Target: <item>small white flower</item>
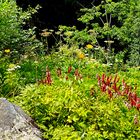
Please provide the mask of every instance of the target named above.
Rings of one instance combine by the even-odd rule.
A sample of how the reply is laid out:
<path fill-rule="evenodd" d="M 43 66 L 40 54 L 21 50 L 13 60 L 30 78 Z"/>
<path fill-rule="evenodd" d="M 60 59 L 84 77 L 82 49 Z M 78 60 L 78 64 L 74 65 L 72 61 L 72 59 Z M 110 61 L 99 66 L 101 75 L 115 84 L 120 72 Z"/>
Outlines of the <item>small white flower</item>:
<path fill-rule="evenodd" d="M 18 65 L 14 67 L 16 68 L 14 69 L 18 69 L 22 67 Z"/>
<path fill-rule="evenodd" d="M 14 68 L 10 68 L 6 70 L 9 72 L 14 71 L 16 69 Z"/>

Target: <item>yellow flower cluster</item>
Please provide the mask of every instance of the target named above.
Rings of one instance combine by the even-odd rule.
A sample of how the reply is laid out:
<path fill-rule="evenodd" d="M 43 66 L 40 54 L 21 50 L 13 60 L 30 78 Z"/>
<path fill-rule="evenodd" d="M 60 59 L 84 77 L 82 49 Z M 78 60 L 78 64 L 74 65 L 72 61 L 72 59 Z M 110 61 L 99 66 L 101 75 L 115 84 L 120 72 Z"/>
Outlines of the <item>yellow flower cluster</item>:
<path fill-rule="evenodd" d="M 78 58 L 82 59 L 86 56 L 85 55 L 84 53 L 78 53 Z"/>
<path fill-rule="evenodd" d="M 94 47 L 90 44 L 89 44 L 85 46 L 87 47 L 85 48 L 91 49 Z"/>
<path fill-rule="evenodd" d="M 10 53 L 10 49 L 5 49 L 4 53 L 5 52 L 6 53 Z"/>

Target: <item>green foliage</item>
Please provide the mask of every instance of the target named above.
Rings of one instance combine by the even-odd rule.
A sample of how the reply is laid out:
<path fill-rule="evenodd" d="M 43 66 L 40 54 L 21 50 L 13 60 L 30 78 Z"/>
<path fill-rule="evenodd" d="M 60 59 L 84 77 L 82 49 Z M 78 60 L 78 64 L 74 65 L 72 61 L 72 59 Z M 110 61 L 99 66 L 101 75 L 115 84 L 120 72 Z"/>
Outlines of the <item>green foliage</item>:
<path fill-rule="evenodd" d="M 43 137 L 46 139 L 60 139 L 64 140 L 71 139 L 83 139 L 88 140 L 95 139 L 140 139 L 140 107 L 139 103 L 140 89 L 140 77 L 138 51 L 139 53 L 139 24 L 135 24 L 139 21 L 139 16 L 138 9 L 139 5 L 136 1 L 131 0 L 126 3 L 126 0 L 115 2 L 111 0 L 101 1 L 101 4 L 94 6 L 90 9 L 85 8 L 81 10 L 84 14 L 78 19 L 86 25 L 86 28 L 80 31 L 74 27 L 60 26 L 59 30 L 56 34 L 60 35 L 59 47 L 59 51 L 58 51 L 43 57 L 35 54 L 35 49 L 37 52 L 44 51 L 37 48 L 42 44 L 35 39 L 35 38 L 33 29 L 25 30 L 21 29 L 26 22 L 36 10 L 30 9 L 30 12 L 22 12 L 22 10 L 17 7 L 15 1 L 0 1 L 0 41 L 1 45 L 0 58 L 0 96 L 8 97 L 10 100 L 19 105 L 32 117 L 43 132 Z M 116 41 L 120 41 L 120 44 L 128 46 L 132 46 L 130 64 L 138 66 L 134 68 L 125 68 L 123 60 L 125 56 L 125 50 L 116 54 L 113 48 Z M 113 77 L 110 81 L 110 74 L 114 77 L 112 73 L 116 73 L 117 71 L 121 81 L 114 81 Z M 131 101 L 128 97 L 127 89 L 133 96 Z M 102 76 L 97 81 L 96 74 L 101 75 L 106 75 L 106 77 Z M 117 18 L 117 24 L 113 24 L 111 19 L 116 20 Z M 15 58 L 16 61 L 11 62 L 11 58 Z M 128 107 L 128 100 L 131 105 L 131 108 Z M 133 104 L 133 100 L 137 101 L 136 105 Z M 133 93 L 133 89 L 137 86 L 137 89 Z M 17 62 L 17 59 L 20 54 L 20 60 Z M 122 79 L 126 79 L 125 82 L 121 83 Z M 121 93 L 123 96 L 116 96 Z M 97 83 L 101 83 L 99 88 Z M 125 70 L 125 72 L 119 70 L 121 69 Z M 120 26 L 116 26 L 119 22 Z M 111 96 L 107 96 L 110 92 Z"/>
<path fill-rule="evenodd" d="M 19 77 L 18 72 L 17 72 L 20 67 L 18 64 L 16 64 L 10 63 L 9 56 L 10 58 L 9 54 L 6 55 L 5 53 L 5 57 L 1 57 L 0 61 L 0 97 L 7 97 L 16 96 L 14 95 L 18 93 L 20 88 L 20 83 L 21 85 Z M 1 56 L 1 53 L 0 55 Z"/>
<path fill-rule="evenodd" d="M 39 53 L 42 51 L 38 49 L 42 47 L 42 43 L 37 40 L 35 36 L 35 28 L 29 29 L 24 29 L 26 26 L 26 22 L 30 19 L 32 14 L 36 13 L 39 7 L 38 5 L 35 9 L 29 8 L 28 7 L 28 11 L 23 12 L 21 8 L 20 8 L 16 5 L 16 1 L 11 0 L 7 1 L 4 0 L 0 1 L 0 45 L 1 43 L 0 52 L 0 96 L 5 96 L 5 97 L 17 94 L 19 91 L 20 86 L 26 83 L 22 76 L 20 72 L 20 68 L 21 62 L 20 64 L 21 58 L 26 60 L 25 56 L 32 57 L 36 55 L 36 52 Z"/>
<path fill-rule="evenodd" d="M 21 93 L 13 98 L 10 98 L 11 100 L 21 106 L 36 122 L 43 132 L 43 137 L 47 139 L 111 139 L 139 139 L 139 132 L 140 126 L 139 119 L 139 111 L 134 108 L 128 109 L 125 103 L 124 97 L 120 96 L 114 97 L 110 99 L 107 94 L 103 93 L 98 86 L 96 76 L 96 74 L 100 74 L 107 73 L 108 76 L 108 65 L 103 65 L 98 62 L 94 60 L 88 59 L 86 57 L 82 59 L 77 58 L 77 56 L 72 57 L 75 50 L 69 50 L 66 48 L 62 47 L 60 52 L 54 53 L 46 58 L 38 59 L 38 63 L 27 62 L 22 65 L 20 70 L 24 69 L 23 73 L 26 75 L 28 68 L 33 78 L 33 70 L 36 65 L 38 69 L 44 69 L 38 73 L 44 73 L 42 78 L 45 78 L 46 66 L 47 65 L 49 69 L 51 74 L 52 84 L 50 85 L 44 82 L 39 81 L 35 84 L 29 84 L 24 88 L 21 89 Z M 128 72 L 124 72 L 117 74 L 123 79 L 127 78 L 126 83 L 132 83 L 132 86 L 137 83 L 139 86 L 139 71 L 135 71 L 130 69 Z M 82 76 L 81 82 L 77 81 L 75 75 L 75 71 L 77 68 Z M 58 77 L 57 68 L 61 68 L 61 74 Z M 73 68 L 68 72 L 70 66 Z M 66 80 L 66 75 L 70 77 Z M 27 78 L 30 77 L 28 74 L 26 78 Z M 139 87 L 138 89 L 138 95 L 139 93 Z"/>
<path fill-rule="evenodd" d="M 72 27 L 60 26 L 60 30 L 61 36 L 67 44 L 72 45 L 70 44 L 75 44 L 79 46 L 80 47 L 84 47 L 85 44 L 92 44 L 95 48 L 100 46 L 104 48 L 108 54 L 106 55 L 112 55 L 111 52 L 113 47 L 116 51 L 120 50 L 124 51 L 124 56 L 123 61 L 127 59 L 127 58 L 129 54 L 129 60 L 131 65 L 133 65 L 138 66 L 140 62 L 139 57 L 139 39 L 140 41 L 139 34 L 139 25 L 140 15 L 139 9 L 140 5 L 140 1 L 131 0 L 126 2 L 126 0 L 115 2 L 111 0 L 105 0 L 107 1 L 103 1 L 98 5 L 94 5 L 94 3 L 92 3 L 92 8 L 85 8 L 81 9 L 82 15 L 77 19 L 87 26 L 82 30 L 78 30 L 74 27 Z"/>
<path fill-rule="evenodd" d="M 11 57 L 18 59 L 21 53 L 22 54 L 26 52 L 26 54 L 29 50 L 32 51 L 41 45 L 33 36 L 34 36 L 34 29 L 31 29 L 23 30 L 24 25 L 25 27 L 26 21 L 30 19 L 32 14 L 34 14 L 39 7 L 37 5 L 36 9 L 34 9 L 28 8 L 30 9 L 26 12 L 24 12 L 17 6 L 15 1 L 11 0 L 9 1 L 1 1 L 0 4 L 0 42 L 1 46 L 0 50 L 3 51 L 5 50 L 3 49 L 10 49 L 11 51 Z"/>
<path fill-rule="evenodd" d="M 46 85 L 30 85 L 25 88 L 22 92 L 20 96 L 16 97 L 15 100 L 20 105 L 34 118 L 38 125 L 44 132 L 44 138 L 49 139 L 72 139 L 76 138 L 81 139 L 139 139 L 139 132 L 140 124 L 134 122 L 135 118 L 139 120 L 139 113 L 134 109 L 128 110 L 124 103 L 122 98 L 114 98 L 113 100 L 109 100 L 105 94 L 95 91 L 90 97 L 90 90 L 87 95 L 85 89 L 84 84 L 80 85 L 75 84 L 70 87 L 67 83 L 57 82 L 55 85 L 55 82 L 52 86 Z M 89 85 L 86 85 L 87 88 L 90 88 Z"/>

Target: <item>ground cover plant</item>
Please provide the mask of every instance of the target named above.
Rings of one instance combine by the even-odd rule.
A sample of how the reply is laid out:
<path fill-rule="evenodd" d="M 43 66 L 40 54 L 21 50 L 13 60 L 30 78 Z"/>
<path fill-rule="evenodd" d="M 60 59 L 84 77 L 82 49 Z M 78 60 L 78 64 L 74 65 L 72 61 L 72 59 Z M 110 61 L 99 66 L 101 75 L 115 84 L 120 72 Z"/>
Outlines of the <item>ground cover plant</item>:
<path fill-rule="evenodd" d="M 43 132 L 43 137 L 46 139 L 139 139 L 140 128 L 139 115 L 140 104 L 139 99 L 139 90 L 136 89 L 135 85 L 131 86 L 131 82 L 127 83 L 127 79 L 124 75 L 120 73 L 116 74 L 111 74 L 109 70 L 107 65 L 103 65 L 98 62 L 85 57 L 81 59 L 78 54 L 75 58 L 69 57 L 66 55 L 62 56 L 61 51 L 60 52 L 46 57 L 46 62 L 44 63 L 43 72 L 42 76 L 35 83 L 29 84 L 25 87 L 21 89 L 21 94 L 11 99 L 13 101 L 21 106 L 25 111 L 31 115 L 38 125 Z M 51 61 L 56 59 L 58 60 L 51 62 Z M 135 80 L 140 77 L 138 76 Z M 140 72 L 136 70 L 138 73 Z M 130 70 L 128 73 L 130 74 Z"/>
<path fill-rule="evenodd" d="M 83 50 L 70 49 L 63 47 L 59 51 L 44 57 L 37 57 L 24 60 L 24 59 L 18 64 L 21 68 L 16 69 L 14 64 L 11 68 L 10 74 L 13 78 L 5 76 L 7 83 L 14 84 L 18 84 L 19 88 L 18 92 L 14 90 L 10 89 L 7 96 L 11 101 L 19 105 L 32 117 L 43 132 L 43 137 L 46 139 L 139 139 L 140 128 L 139 115 L 139 99 L 140 95 L 139 88 L 139 72 L 138 68 L 129 68 L 124 71 L 120 71 L 112 73 L 110 65 L 100 63 L 96 60 L 86 56 Z M 2 67 L 9 71 L 9 63 Z M 4 88 L 2 93 L 6 93 Z M 6 70 L 6 75 L 8 74 Z"/>

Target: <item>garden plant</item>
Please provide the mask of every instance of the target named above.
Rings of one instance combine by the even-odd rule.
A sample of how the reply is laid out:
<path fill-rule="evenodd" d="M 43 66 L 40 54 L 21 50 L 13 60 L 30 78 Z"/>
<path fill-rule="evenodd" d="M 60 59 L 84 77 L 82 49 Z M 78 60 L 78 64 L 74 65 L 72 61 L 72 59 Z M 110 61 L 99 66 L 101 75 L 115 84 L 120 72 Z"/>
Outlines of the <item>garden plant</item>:
<path fill-rule="evenodd" d="M 7 1 L 3 0 L 0 3 L 0 41 L 1 45 L 0 50 L 0 97 L 4 97 L 13 103 L 19 105 L 27 114 L 31 116 L 41 131 L 45 140 L 101 140 L 136 140 L 140 139 L 140 70 L 139 50 L 140 44 L 139 40 L 140 0 L 118 0 L 117 2 L 112 0 L 106 0 L 102 1 L 97 4 L 91 3 L 91 8 L 82 7 L 78 20 L 82 22 L 85 28 L 80 30 L 75 26 L 72 27 L 61 25 L 55 33 L 56 38 L 56 44 L 50 49 L 46 48 L 44 42 L 47 42 L 48 36 L 37 38 L 35 31 L 36 27 L 31 27 L 27 28 L 27 24 L 31 18 L 33 14 L 37 12 L 39 5 L 34 10 L 30 6 L 26 12 L 17 6 L 15 1 L 11 0 Z"/>

